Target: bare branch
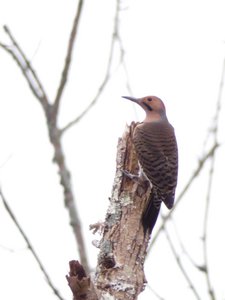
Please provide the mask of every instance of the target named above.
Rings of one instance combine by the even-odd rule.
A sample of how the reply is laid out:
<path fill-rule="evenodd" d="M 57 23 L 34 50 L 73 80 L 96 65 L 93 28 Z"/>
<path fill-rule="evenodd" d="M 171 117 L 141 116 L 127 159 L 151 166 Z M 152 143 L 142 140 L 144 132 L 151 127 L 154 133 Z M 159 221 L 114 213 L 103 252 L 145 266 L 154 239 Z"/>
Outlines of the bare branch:
<path fill-rule="evenodd" d="M 81 263 L 87 272 L 90 270 L 88 265 L 86 247 L 85 248 L 84 238 L 82 234 L 81 223 L 79 216 L 78 210 L 76 205 L 76 201 L 72 186 L 71 179 L 71 175 L 68 167 L 67 166 L 60 135 L 55 123 L 51 121 L 51 117 L 48 121 L 49 138 L 54 148 L 54 157 L 53 161 L 57 164 L 59 171 L 58 173 L 60 178 L 60 183 L 63 189 L 64 197 L 64 204 L 68 211 L 69 215 L 70 224 L 74 233 L 74 236 L 76 239 Z"/>
<path fill-rule="evenodd" d="M 169 212 L 163 219 L 162 223 L 156 232 L 151 241 L 148 253 L 151 251 L 159 235 L 164 228 L 166 224 L 166 223 L 170 218 L 172 214 L 177 208 L 183 197 L 186 193 L 190 187 L 193 182 L 197 177 L 203 168 L 205 164 L 205 163 L 209 158 L 213 156 L 214 153 L 219 146 L 218 144 L 215 144 L 199 162 L 199 163 L 196 169 L 193 173 L 185 186 L 177 198 L 173 209 L 169 211 Z"/>
<path fill-rule="evenodd" d="M 61 129 L 61 134 L 62 134 L 67 130 L 80 121 L 89 111 L 96 103 L 107 84 L 111 76 L 110 70 L 111 68 L 113 58 L 114 48 L 116 41 L 120 41 L 118 29 L 119 4 L 121 2 L 118 0 L 117 0 L 117 4 L 116 9 L 114 20 L 114 26 L 111 43 L 109 54 L 108 63 L 107 62 L 106 72 L 102 82 L 99 87 L 96 94 L 93 99 L 80 115 L 78 116 Z M 123 48 L 121 46 L 119 51 L 123 52 Z"/>
<path fill-rule="evenodd" d="M 181 272 L 185 278 L 194 294 L 196 298 L 196 299 L 201 300 L 201 299 L 198 293 L 191 280 L 182 264 L 180 258 L 177 253 L 175 248 L 169 235 L 168 232 L 164 226 L 164 231 L 169 244 L 173 254 L 179 267 Z"/>
<path fill-rule="evenodd" d="M 63 188 L 64 194 L 64 202 L 67 209 L 69 213 L 70 223 L 74 232 L 74 236 L 76 239 L 81 262 L 88 272 L 88 268 L 87 255 L 83 237 L 81 228 L 81 224 L 78 212 L 75 201 L 75 197 L 72 188 L 71 180 L 71 176 L 68 168 L 65 161 L 65 157 L 61 140 L 56 120 L 57 116 L 55 113 L 56 112 L 54 106 L 50 104 L 45 93 L 40 81 L 31 65 L 25 55 L 7 27 L 5 27 L 6 32 L 9 36 L 13 44 L 13 49 L 10 49 L 9 47 L 2 44 L 1 45 L 4 49 L 10 53 L 17 63 L 22 71 L 31 89 L 31 90 L 42 106 L 45 114 L 48 128 L 50 142 L 51 142 L 54 148 L 54 161 L 58 166 L 59 170 L 60 182 Z"/>
<path fill-rule="evenodd" d="M 37 254 L 32 245 L 30 241 L 20 225 L 14 214 L 11 209 L 0 187 L 0 195 L 1 197 L 6 210 L 10 216 L 12 220 L 22 236 L 26 243 L 28 248 L 31 252 L 35 259 L 42 273 L 43 273 L 48 284 L 53 291 L 56 296 L 61 300 L 65 300 L 64 299 L 60 294 L 60 293 L 56 288 L 52 282 L 40 259 Z"/>
<path fill-rule="evenodd" d="M 14 60 L 15 60 L 27 81 L 28 84 L 35 97 L 39 100 L 43 107 L 45 111 L 48 109 L 49 104 L 47 96 L 39 78 L 38 77 L 31 64 L 26 57 L 24 53 L 14 37 L 13 36 L 10 30 L 7 26 L 4 26 L 3 28 L 10 39 L 13 45 L 11 47 L 0 43 L 0 45 L 7 53 L 11 55 Z"/>
<path fill-rule="evenodd" d="M 67 80 L 70 67 L 71 63 L 73 48 L 74 48 L 75 40 L 77 34 L 78 26 L 80 21 L 81 13 L 83 5 L 84 0 L 80 0 L 78 4 L 77 11 L 74 20 L 70 36 L 68 46 L 64 67 L 61 76 L 61 80 L 59 85 L 54 103 L 54 114 L 56 115 L 58 111 L 59 107 L 59 104 L 62 97 L 62 94 L 64 90 Z"/>

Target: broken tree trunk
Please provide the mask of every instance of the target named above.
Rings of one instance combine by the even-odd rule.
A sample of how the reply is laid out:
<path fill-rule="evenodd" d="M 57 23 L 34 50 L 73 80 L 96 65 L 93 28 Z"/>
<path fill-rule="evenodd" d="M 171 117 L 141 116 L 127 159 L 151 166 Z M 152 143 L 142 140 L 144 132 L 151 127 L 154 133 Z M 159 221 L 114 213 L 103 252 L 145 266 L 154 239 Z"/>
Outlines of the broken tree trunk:
<path fill-rule="evenodd" d="M 96 294 L 96 299 L 110 299 L 127 300 L 136 299 L 143 289 L 146 282 L 144 272 L 144 263 L 149 239 L 148 235 L 144 236 L 143 228 L 141 222 L 141 217 L 145 206 L 148 200 L 150 193 L 149 183 L 146 181 L 138 181 L 132 180 L 123 174 L 123 169 L 133 174 L 138 174 L 138 164 L 137 159 L 132 141 L 132 136 L 136 123 L 132 123 L 129 127 L 127 126 L 123 137 L 119 139 L 117 151 L 116 172 L 110 202 L 105 221 L 103 235 L 99 245 L 100 249 L 96 271 L 90 284 L 87 289 L 90 293 L 90 289 L 95 289 L 92 294 Z M 77 299 L 75 293 L 71 287 L 75 299 Z M 89 299 L 87 294 L 85 299 Z M 70 277 L 67 277 L 68 282 Z"/>

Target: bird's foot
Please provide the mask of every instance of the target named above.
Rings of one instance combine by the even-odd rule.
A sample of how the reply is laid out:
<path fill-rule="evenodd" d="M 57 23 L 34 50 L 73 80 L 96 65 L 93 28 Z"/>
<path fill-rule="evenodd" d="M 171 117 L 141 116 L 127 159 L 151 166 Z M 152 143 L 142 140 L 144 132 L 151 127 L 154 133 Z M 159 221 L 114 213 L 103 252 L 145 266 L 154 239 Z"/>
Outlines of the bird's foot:
<path fill-rule="evenodd" d="M 143 172 L 139 172 L 138 176 L 137 174 L 133 174 L 126 170 L 122 170 L 122 172 L 125 176 L 131 180 L 133 180 L 133 181 L 138 183 L 140 185 L 147 185 L 145 184 L 149 185 L 150 182 L 149 181 L 146 177 Z"/>
<path fill-rule="evenodd" d="M 122 170 L 122 173 L 128 178 L 135 181 L 139 181 L 140 177 L 139 175 L 133 174 L 126 170 Z"/>
<path fill-rule="evenodd" d="M 100 222 L 100 221 L 94 224 L 89 225 L 89 230 L 93 230 L 93 234 L 97 233 L 95 232 L 100 232 L 98 233 L 102 234 L 105 228 L 105 222 Z"/>

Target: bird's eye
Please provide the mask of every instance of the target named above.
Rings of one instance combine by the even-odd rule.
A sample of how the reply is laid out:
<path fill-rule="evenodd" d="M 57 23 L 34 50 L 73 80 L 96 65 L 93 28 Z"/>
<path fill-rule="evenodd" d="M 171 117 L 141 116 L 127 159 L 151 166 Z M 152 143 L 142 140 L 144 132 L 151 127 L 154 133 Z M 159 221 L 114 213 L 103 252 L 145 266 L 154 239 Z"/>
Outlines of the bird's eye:
<path fill-rule="evenodd" d="M 150 102 L 151 100 L 152 102 L 152 98 L 149 97 L 149 98 L 146 99 Z"/>

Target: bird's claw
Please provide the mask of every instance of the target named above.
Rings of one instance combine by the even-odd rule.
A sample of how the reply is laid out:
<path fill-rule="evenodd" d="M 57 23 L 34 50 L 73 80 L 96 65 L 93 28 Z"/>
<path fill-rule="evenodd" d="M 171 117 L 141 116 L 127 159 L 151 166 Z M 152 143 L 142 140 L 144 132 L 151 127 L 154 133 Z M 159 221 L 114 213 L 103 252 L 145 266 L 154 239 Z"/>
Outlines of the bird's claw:
<path fill-rule="evenodd" d="M 135 174 L 133 174 L 126 170 L 122 170 L 122 173 L 127 177 L 132 180 L 137 181 L 139 181 L 139 176 Z"/>
<path fill-rule="evenodd" d="M 97 222 L 97 223 L 89 225 L 89 230 L 93 230 L 93 234 L 95 234 L 96 232 L 100 232 L 98 233 L 102 234 L 105 228 L 105 223 L 103 222 Z"/>

